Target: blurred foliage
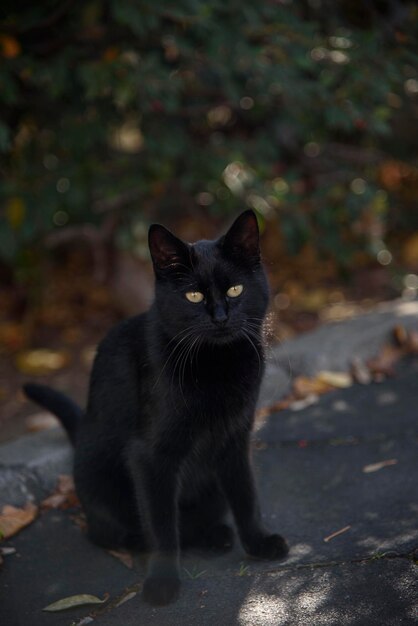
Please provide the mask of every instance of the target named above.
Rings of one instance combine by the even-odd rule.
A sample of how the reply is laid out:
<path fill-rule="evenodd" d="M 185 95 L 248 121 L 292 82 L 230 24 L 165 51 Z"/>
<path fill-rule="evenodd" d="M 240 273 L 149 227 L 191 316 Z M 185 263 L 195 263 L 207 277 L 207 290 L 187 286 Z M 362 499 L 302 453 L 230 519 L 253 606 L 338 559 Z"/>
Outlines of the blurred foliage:
<path fill-rule="evenodd" d="M 288 252 L 295 253 L 312 240 L 320 254 L 332 256 L 341 267 L 347 267 L 358 254 L 375 255 L 385 249 L 385 236 L 395 228 L 418 229 L 418 212 L 413 210 L 417 190 L 416 137 L 411 131 L 418 104 L 418 10 L 415 2 L 349 2 L 280 0 L 255 3 L 248 0 L 186 0 L 151 2 L 144 0 L 87 0 L 83 2 L 49 0 L 0 12 L 0 109 L 1 190 L 0 256 L 4 264 L 26 273 L 41 260 L 45 241 L 49 245 L 79 236 L 95 241 L 108 237 L 141 255 L 145 253 L 146 223 L 202 213 L 219 219 L 247 206 L 257 209 L 261 222 L 277 218 Z"/>

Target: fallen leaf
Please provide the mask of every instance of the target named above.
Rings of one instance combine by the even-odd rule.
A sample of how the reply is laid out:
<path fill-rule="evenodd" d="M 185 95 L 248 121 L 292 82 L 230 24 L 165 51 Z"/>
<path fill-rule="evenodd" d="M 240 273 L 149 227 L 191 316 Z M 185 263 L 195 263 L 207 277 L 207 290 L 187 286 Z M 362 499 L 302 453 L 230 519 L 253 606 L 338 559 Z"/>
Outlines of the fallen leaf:
<path fill-rule="evenodd" d="M 320 395 L 326 393 L 334 387 L 328 383 L 321 380 L 317 378 L 311 378 L 304 376 L 299 376 L 294 379 L 293 384 L 293 392 L 297 399 L 303 399 L 313 394 L 316 395 Z"/>
<path fill-rule="evenodd" d="M 82 350 L 81 357 L 82 361 L 86 366 L 91 367 L 95 358 L 97 351 L 97 346 L 90 346 Z"/>
<path fill-rule="evenodd" d="M 65 509 L 79 506 L 80 503 L 76 494 L 73 478 L 68 475 L 61 475 L 60 474 L 55 492 L 42 501 L 41 506 L 44 509 Z"/>
<path fill-rule="evenodd" d="M 291 398 L 286 398 L 270 405 L 264 406 L 257 410 L 256 415 L 256 420 L 261 420 L 267 417 L 273 413 L 283 410 L 289 407 L 291 402 Z"/>
<path fill-rule="evenodd" d="M 393 376 L 395 373 L 394 367 L 403 354 L 403 350 L 399 347 L 386 344 L 376 358 L 368 360 L 367 365 L 373 375 Z"/>
<path fill-rule="evenodd" d="M 0 344 L 10 351 L 18 350 L 23 348 L 26 340 L 26 331 L 23 325 L 15 322 L 4 322 L 0 324 Z"/>
<path fill-rule="evenodd" d="M 85 531 L 87 530 L 87 523 L 85 515 L 82 511 L 78 514 L 70 516 L 70 518 L 73 522 L 80 530 Z"/>
<path fill-rule="evenodd" d="M 4 506 L 0 514 L 0 538 L 6 539 L 18 533 L 22 529 L 31 523 L 37 515 L 38 511 L 38 507 L 32 503 L 27 503 L 24 508 L 19 508 L 9 505 Z"/>
<path fill-rule="evenodd" d="M 349 373 L 328 371 L 324 370 L 319 372 L 316 377 L 316 380 L 329 385 L 336 388 L 346 388 L 351 386 L 353 382 L 351 375 Z"/>
<path fill-rule="evenodd" d="M 328 291 L 324 289 L 315 289 L 310 291 L 302 290 L 299 294 L 295 294 L 292 300 L 294 305 L 299 309 L 304 310 L 302 311 L 317 312 L 323 310 L 328 303 Z"/>
<path fill-rule="evenodd" d="M 363 360 L 358 357 L 355 357 L 352 359 L 350 371 L 352 377 L 354 381 L 360 384 L 366 385 L 371 383 L 372 377 L 369 369 L 366 365 Z"/>
<path fill-rule="evenodd" d="M 397 464 L 397 459 L 390 459 L 384 461 L 371 464 L 364 466 L 362 471 L 365 473 L 370 473 L 375 472 L 385 467 L 390 466 Z"/>
<path fill-rule="evenodd" d="M 108 596 L 103 599 L 103 600 L 95 596 L 87 594 L 81 594 L 79 595 L 75 595 L 63 598 L 47 606 L 42 609 L 43 611 L 52 612 L 56 612 L 61 611 L 80 606 L 92 604 L 102 604 L 106 602 L 108 598 Z"/>
<path fill-rule="evenodd" d="M 416 232 L 407 239 L 403 246 L 402 256 L 404 264 L 408 266 L 414 266 L 418 264 L 418 232 Z"/>
<path fill-rule="evenodd" d="M 73 477 L 70 475 L 65 474 L 61 474 L 58 478 L 57 489 L 62 493 L 69 493 L 75 490 L 75 487 Z"/>
<path fill-rule="evenodd" d="M 337 531 L 336 531 L 323 539 L 324 542 L 328 542 L 334 538 L 346 532 L 350 529 L 351 529 L 351 525 L 348 525 L 344 527 Z"/>
<path fill-rule="evenodd" d="M 300 411 L 318 402 L 320 397 L 316 394 L 312 394 L 312 393 L 302 399 L 291 402 L 289 406 L 289 409 L 293 411 Z"/>
<path fill-rule="evenodd" d="M 131 592 L 122 597 L 122 599 L 115 605 L 115 609 L 116 608 L 120 606 L 126 602 L 134 598 L 137 594 L 137 592 Z"/>
<path fill-rule="evenodd" d="M 61 369 L 67 365 L 70 359 L 69 354 L 65 351 L 57 351 L 43 348 L 41 349 L 22 351 L 16 355 L 15 363 L 19 371 L 28 375 L 45 375 Z"/>
<path fill-rule="evenodd" d="M 107 552 L 117 559 L 129 569 L 132 569 L 134 564 L 132 554 L 126 551 L 108 550 L 107 551 Z"/>
<path fill-rule="evenodd" d="M 26 430 L 30 432 L 38 432 L 52 428 L 57 426 L 59 422 L 56 417 L 47 412 L 42 412 L 31 415 L 25 420 Z"/>
<path fill-rule="evenodd" d="M 409 354 L 418 354 L 418 332 L 414 331 L 410 331 L 408 335 L 406 345 L 406 349 Z"/>
<path fill-rule="evenodd" d="M 401 325 L 396 325 L 393 330 L 393 336 L 398 346 L 403 347 L 404 347 L 406 343 L 408 338 L 408 334 L 405 328 Z"/>
<path fill-rule="evenodd" d="M 94 618 L 90 617 L 91 616 L 86 616 L 78 622 L 72 624 L 71 626 L 85 626 L 88 624 L 89 624 L 94 621 Z"/>

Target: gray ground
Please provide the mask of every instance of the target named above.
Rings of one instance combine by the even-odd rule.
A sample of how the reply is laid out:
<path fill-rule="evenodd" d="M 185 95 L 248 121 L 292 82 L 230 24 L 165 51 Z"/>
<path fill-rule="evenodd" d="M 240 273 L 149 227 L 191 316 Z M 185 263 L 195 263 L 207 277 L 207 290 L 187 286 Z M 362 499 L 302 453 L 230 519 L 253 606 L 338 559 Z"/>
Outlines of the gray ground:
<path fill-rule="evenodd" d="M 298 412 L 288 410 L 271 415 L 255 434 L 254 457 L 266 525 L 286 536 L 292 549 L 285 562 L 257 562 L 246 557 L 237 540 L 234 550 L 226 556 L 208 558 L 191 554 L 183 556 L 183 586 L 180 600 L 174 605 L 153 610 L 141 601 L 140 591 L 145 571 L 144 559 L 137 557 L 132 571 L 106 552 L 91 545 L 71 518 L 72 511 L 52 511 L 41 514 L 37 521 L 3 545 L 16 547 L 17 553 L 7 556 L 0 572 L 0 612 L 2 624 L 23 626 L 70 625 L 92 615 L 97 626 L 166 625 L 314 626 L 337 625 L 380 626 L 418 623 L 417 571 L 418 547 L 418 429 L 417 420 L 418 358 L 405 359 L 395 377 L 386 381 L 329 393 L 316 404 Z M 5 502 L 20 503 L 32 495 L 39 498 L 55 481 L 56 474 L 68 468 L 69 450 L 58 432 L 49 432 L 0 448 L 0 492 Z M 86 607 L 55 614 L 42 613 L 42 607 L 65 596 L 81 593 L 111 596 L 104 606 Z M 397 462 L 369 473 L 363 471 L 367 465 L 390 460 Z M 274 388 L 274 374 L 280 384 L 278 365 L 270 366 L 268 386 Z M 350 334 L 346 324 L 328 327 L 332 335 L 339 326 L 342 340 Z M 139 592 L 119 607 L 116 603 L 129 592 Z M 324 538 L 348 526 L 346 531 L 325 542 Z M 308 346 L 313 346 L 316 332 L 305 338 Z M 326 335 L 321 330 L 320 345 L 326 346 Z M 31 451 L 30 461 L 20 462 Z M 388 329 L 380 332 L 381 343 Z M 359 345 L 352 335 L 351 346 Z M 418 327 L 417 319 L 407 322 Z"/>

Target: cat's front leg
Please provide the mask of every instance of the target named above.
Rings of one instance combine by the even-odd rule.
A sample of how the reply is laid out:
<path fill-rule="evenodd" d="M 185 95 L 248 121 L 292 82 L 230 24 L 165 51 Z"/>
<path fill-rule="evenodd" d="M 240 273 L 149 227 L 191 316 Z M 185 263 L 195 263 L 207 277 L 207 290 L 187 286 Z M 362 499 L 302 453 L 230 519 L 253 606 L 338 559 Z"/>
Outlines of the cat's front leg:
<path fill-rule="evenodd" d="M 245 550 L 249 555 L 257 558 L 273 560 L 285 557 L 289 551 L 285 540 L 278 534 L 273 534 L 264 529 L 261 519 L 257 494 L 249 458 L 249 444 L 247 439 L 243 437 L 241 441 L 235 441 L 227 448 L 219 469 L 221 483 L 230 505 L 236 522 L 241 541 Z"/>
<path fill-rule="evenodd" d="M 143 599 L 148 603 L 154 605 L 165 605 L 175 601 L 178 597 L 180 586 L 179 549 L 177 499 L 178 484 L 177 473 L 178 468 L 176 463 L 165 456 L 145 454 L 139 449 L 130 454 L 129 465 L 134 483 L 140 517 L 149 537 L 151 552 L 146 577 L 143 588 Z"/>

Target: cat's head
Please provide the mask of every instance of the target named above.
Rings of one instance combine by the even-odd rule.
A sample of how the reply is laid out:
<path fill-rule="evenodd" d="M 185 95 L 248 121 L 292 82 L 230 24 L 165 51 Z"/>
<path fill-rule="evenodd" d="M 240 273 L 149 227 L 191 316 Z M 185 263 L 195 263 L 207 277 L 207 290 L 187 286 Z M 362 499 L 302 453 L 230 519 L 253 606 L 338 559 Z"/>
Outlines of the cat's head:
<path fill-rule="evenodd" d="M 204 341 L 218 343 L 230 342 L 246 333 L 252 335 L 261 326 L 268 303 L 268 289 L 265 274 L 260 260 L 259 233 L 256 216 L 252 210 L 240 214 L 225 235 L 214 241 L 201 240 L 193 244 L 185 243 L 161 225 L 151 225 L 149 233 L 149 244 L 156 280 L 155 310 L 168 335 L 172 337 L 179 333 L 179 337 L 200 338 Z"/>

